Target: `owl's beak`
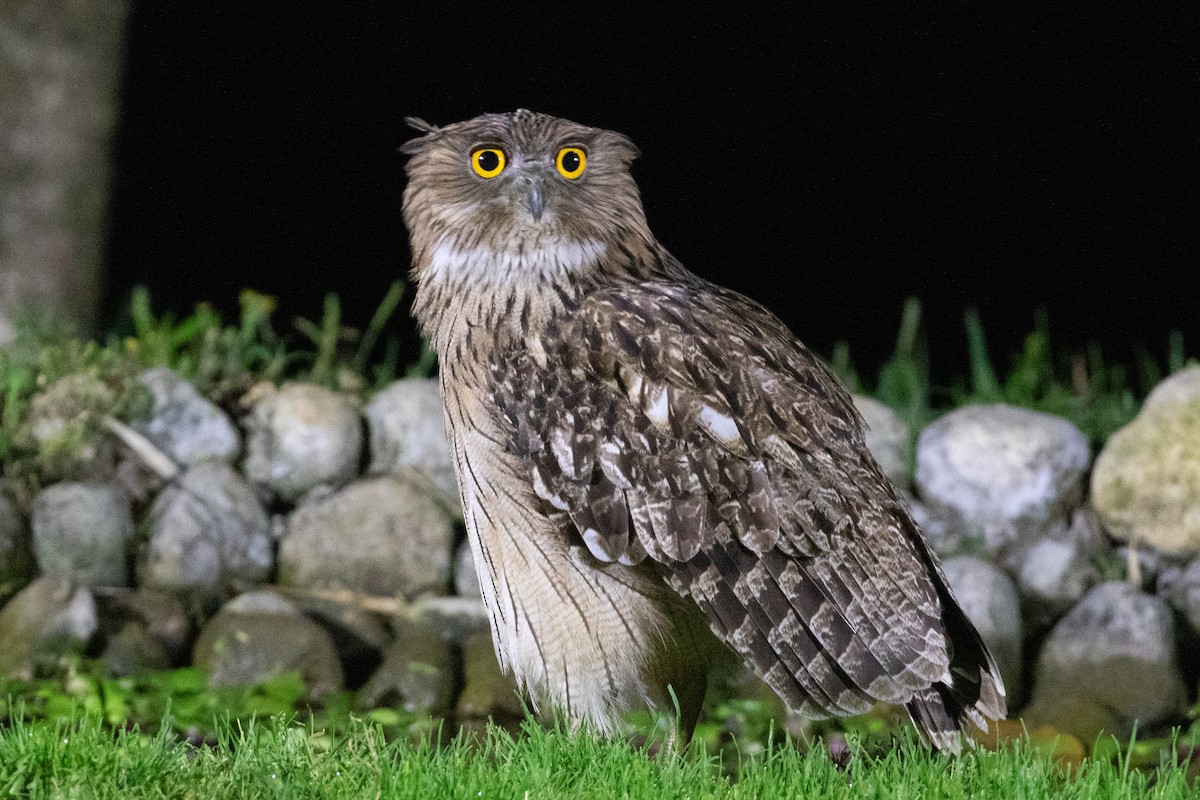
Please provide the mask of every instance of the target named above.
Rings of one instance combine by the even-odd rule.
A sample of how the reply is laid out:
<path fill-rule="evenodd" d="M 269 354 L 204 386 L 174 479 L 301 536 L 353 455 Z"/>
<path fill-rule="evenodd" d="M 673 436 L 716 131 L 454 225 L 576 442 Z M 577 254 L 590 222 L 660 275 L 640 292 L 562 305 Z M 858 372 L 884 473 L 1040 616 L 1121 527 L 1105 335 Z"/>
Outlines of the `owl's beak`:
<path fill-rule="evenodd" d="M 540 179 L 535 178 L 528 183 L 527 188 L 527 202 L 532 216 L 535 222 L 540 221 L 545 209 L 545 197 L 542 183 Z"/>

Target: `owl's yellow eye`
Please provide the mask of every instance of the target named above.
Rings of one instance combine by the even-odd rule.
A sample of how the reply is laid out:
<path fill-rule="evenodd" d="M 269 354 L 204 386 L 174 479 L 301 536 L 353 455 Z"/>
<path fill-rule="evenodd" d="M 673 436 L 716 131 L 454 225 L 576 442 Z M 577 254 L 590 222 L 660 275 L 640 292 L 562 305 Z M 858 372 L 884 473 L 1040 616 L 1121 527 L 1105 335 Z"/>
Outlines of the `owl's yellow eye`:
<path fill-rule="evenodd" d="M 573 180 L 579 178 L 583 173 L 586 167 L 587 158 L 585 153 L 582 149 L 575 147 L 565 147 L 558 152 L 555 163 L 559 173 L 564 177 Z"/>
<path fill-rule="evenodd" d="M 506 158 L 504 152 L 497 148 L 481 148 L 474 151 L 471 156 L 471 165 L 476 175 L 487 179 L 494 178 L 502 172 L 506 164 Z"/>

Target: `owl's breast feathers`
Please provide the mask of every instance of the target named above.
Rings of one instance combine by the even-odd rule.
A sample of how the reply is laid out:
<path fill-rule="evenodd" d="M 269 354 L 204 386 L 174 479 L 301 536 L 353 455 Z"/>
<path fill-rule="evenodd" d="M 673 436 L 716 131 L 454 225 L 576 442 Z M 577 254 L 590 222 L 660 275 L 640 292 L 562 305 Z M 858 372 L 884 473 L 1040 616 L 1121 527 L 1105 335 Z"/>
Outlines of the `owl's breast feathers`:
<path fill-rule="evenodd" d="M 898 494 L 865 448 L 860 417 L 836 380 L 773 315 L 748 299 L 690 276 L 686 280 L 638 280 L 595 291 L 556 317 L 530 346 L 497 351 L 491 364 L 491 389 L 508 452 L 517 458 L 561 534 L 583 544 L 599 561 L 653 562 L 669 585 L 703 609 L 714 632 L 797 711 L 810 715 L 863 713 L 875 700 L 907 704 L 920 729 L 939 746 L 951 747 L 964 718 L 977 724 L 1004 715 L 1004 691 L 987 650 L 950 595 L 944 579 Z"/>

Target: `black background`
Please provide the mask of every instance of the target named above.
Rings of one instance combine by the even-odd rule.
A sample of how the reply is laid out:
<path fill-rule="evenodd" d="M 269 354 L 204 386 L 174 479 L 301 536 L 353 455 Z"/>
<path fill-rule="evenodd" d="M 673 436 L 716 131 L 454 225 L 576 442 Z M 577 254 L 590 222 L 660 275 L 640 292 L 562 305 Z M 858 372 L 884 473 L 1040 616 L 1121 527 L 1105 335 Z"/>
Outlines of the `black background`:
<path fill-rule="evenodd" d="M 998 367 L 1019 348 L 1039 306 L 1047 308 L 1056 349 L 1100 341 L 1109 357 L 1128 361 L 1139 343 L 1162 358 L 1170 329 L 1183 330 L 1189 353 L 1200 354 L 1200 217 L 1197 204 L 1196 19 L 1149 6 L 1111 17 L 1097 8 L 1000 12 L 957 3 L 928 13 L 797 9 L 770 12 L 703 4 L 587 13 L 583 5 L 539 7 L 417 3 L 180 3 L 139 0 L 132 13 L 108 252 L 110 321 L 133 284 L 148 284 L 156 305 L 184 311 L 203 299 L 232 312 L 239 288 L 252 287 L 281 298 L 280 318 L 318 315 L 325 292 L 340 293 L 347 321 L 364 324 L 389 283 L 407 271 L 409 258 L 400 210 L 407 114 L 445 125 L 480 113 L 526 107 L 627 133 L 644 152 L 634 168 L 655 235 L 692 270 L 765 302 L 820 354 L 845 338 L 859 370 L 870 377 L 893 347 L 904 296 L 921 297 L 935 377 L 942 381 L 965 370 L 964 309 L 979 307 Z M 396 322 L 414 356 L 417 342 L 409 319 Z"/>

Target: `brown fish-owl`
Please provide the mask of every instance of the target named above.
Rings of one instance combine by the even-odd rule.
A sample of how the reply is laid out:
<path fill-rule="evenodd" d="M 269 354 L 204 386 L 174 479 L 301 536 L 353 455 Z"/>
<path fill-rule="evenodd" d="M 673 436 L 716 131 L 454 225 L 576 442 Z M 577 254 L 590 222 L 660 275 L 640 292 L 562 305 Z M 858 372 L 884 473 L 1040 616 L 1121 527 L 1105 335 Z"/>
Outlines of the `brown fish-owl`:
<path fill-rule="evenodd" d="M 648 227 L 630 165 L 639 150 L 620 134 L 520 109 L 441 127 L 410 120 L 424 135 L 409 142 L 404 215 L 411 236 L 416 316 L 439 356 L 441 389 L 470 541 L 499 659 L 531 693 L 561 709 L 573 720 L 608 732 L 631 706 L 677 708 L 683 737 L 695 726 L 711 672 L 733 652 L 801 715 L 861 714 L 878 700 L 905 705 L 927 742 L 957 750 L 961 727 L 1005 714 L 1004 691 L 997 667 L 956 601 L 904 501 L 865 447 L 862 420 L 840 383 L 778 319 L 756 302 L 691 274 L 658 243 Z"/>

